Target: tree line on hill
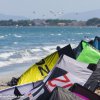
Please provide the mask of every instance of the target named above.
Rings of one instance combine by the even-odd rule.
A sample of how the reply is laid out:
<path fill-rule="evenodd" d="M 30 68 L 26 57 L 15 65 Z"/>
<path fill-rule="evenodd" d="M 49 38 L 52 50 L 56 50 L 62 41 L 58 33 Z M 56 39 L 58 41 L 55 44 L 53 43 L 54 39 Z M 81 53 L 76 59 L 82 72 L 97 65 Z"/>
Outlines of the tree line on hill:
<path fill-rule="evenodd" d="M 1 20 L 0 22 L 0 26 L 100 26 L 100 18 L 93 18 L 86 21 L 82 21 L 72 20 L 67 20 L 53 19 L 46 19 L 48 20 L 40 19 L 26 20 L 20 20 L 16 21 L 12 20 Z"/>

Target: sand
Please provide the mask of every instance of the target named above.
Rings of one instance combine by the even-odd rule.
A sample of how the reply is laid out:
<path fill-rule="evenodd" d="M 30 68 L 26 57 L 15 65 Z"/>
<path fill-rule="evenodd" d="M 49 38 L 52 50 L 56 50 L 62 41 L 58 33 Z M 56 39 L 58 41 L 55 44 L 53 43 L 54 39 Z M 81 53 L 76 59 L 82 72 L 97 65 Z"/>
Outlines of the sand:
<path fill-rule="evenodd" d="M 11 80 L 10 79 L 5 77 L 0 77 L 0 90 L 5 89 L 10 87 L 8 85 L 7 87 L 7 82 Z"/>
<path fill-rule="evenodd" d="M 20 73 L 16 72 L 6 72 L 8 73 L 4 73 L 0 74 L 0 90 L 4 89 L 9 88 L 9 86 L 7 86 L 7 84 L 10 80 L 11 82 L 12 77 L 16 77 L 16 78 L 20 76 L 22 74 L 19 72 Z"/>
<path fill-rule="evenodd" d="M 0 69 L 0 90 L 3 89 L 8 88 L 7 84 L 10 80 L 11 82 L 12 77 L 19 78 L 17 77 L 21 76 L 21 74 L 25 72 L 31 64 L 24 63 L 26 64 L 20 64 L 12 65 L 1 68 Z M 21 67 L 20 68 L 20 66 L 21 66 Z"/>

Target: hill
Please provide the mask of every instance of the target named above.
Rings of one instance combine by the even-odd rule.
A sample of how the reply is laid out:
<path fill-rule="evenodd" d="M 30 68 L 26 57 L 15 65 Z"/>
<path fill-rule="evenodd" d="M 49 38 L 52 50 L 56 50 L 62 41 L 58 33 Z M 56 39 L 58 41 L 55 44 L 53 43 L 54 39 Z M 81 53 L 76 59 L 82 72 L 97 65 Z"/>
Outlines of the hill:
<path fill-rule="evenodd" d="M 8 19 L 17 20 L 24 20 L 28 19 L 28 18 L 21 16 L 16 16 L 10 15 L 0 14 L 0 20 L 10 20 Z"/>
<path fill-rule="evenodd" d="M 95 18 L 100 18 L 100 9 L 96 10 L 94 10 L 85 12 L 75 13 L 68 13 L 60 17 L 60 19 L 66 19 L 76 20 L 80 21 L 78 20 L 87 21 L 88 19 Z"/>

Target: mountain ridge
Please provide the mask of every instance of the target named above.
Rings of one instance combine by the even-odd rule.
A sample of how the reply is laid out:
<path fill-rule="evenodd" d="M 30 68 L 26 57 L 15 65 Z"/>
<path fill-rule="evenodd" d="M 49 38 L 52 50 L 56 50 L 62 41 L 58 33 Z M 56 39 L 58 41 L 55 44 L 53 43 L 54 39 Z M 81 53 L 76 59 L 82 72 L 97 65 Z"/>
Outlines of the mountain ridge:
<path fill-rule="evenodd" d="M 100 9 L 96 9 L 98 10 L 94 10 L 83 12 L 81 12 L 77 13 L 79 12 L 73 13 L 68 13 L 60 17 L 60 19 L 67 19 L 76 20 L 80 21 L 78 20 L 87 21 L 88 19 L 95 18 L 100 18 Z"/>
<path fill-rule="evenodd" d="M 0 13 L 0 20 L 8 20 L 12 19 L 13 20 L 27 20 L 29 18 L 22 16 L 18 16 L 12 15 L 8 15 Z"/>

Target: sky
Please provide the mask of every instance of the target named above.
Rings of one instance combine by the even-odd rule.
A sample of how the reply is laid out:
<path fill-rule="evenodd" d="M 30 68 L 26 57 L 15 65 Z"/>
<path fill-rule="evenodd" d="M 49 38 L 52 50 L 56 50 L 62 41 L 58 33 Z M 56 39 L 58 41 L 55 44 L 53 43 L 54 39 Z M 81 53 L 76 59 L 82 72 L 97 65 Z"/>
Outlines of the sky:
<path fill-rule="evenodd" d="M 3 14 L 18 16 L 24 16 L 28 18 L 58 18 L 56 17 L 61 16 L 65 14 L 73 12 L 76 13 L 88 11 L 99 9 L 100 9 L 100 0 L 0 0 L 0 13 Z"/>

